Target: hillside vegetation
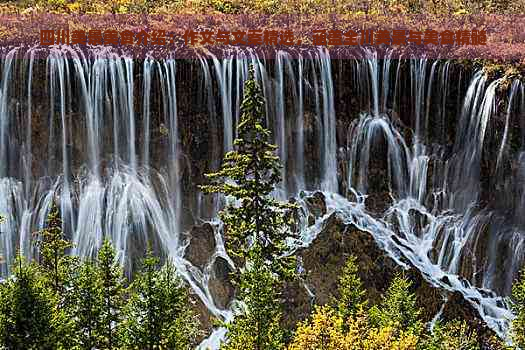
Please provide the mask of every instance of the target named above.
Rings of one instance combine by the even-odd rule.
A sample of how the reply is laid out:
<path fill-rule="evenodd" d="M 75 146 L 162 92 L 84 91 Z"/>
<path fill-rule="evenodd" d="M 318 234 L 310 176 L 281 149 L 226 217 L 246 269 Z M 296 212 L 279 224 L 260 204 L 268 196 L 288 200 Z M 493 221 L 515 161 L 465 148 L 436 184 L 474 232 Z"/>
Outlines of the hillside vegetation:
<path fill-rule="evenodd" d="M 251 14 L 255 13 L 264 14 L 325 14 L 329 13 L 348 14 L 476 14 L 485 13 L 519 14 L 525 12 L 525 0 L 487 0 L 483 1 L 465 0 L 394 0 L 384 1 L 374 0 L 370 1 L 356 0 L 347 1 L 343 0 L 288 0 L 284 1 L 268 0 L 164 0 L 157 1 L 149 0 L 117 0 L 105 1 L 97 0 L 93 1 L 83 0 L 46 0 L 26 1 L 5 1 L 0 6 L 2 13 L 120 13 L 185 14 L 194 14 L 198 13 L 215 14 L 221 13 L 232 14 Z"/>

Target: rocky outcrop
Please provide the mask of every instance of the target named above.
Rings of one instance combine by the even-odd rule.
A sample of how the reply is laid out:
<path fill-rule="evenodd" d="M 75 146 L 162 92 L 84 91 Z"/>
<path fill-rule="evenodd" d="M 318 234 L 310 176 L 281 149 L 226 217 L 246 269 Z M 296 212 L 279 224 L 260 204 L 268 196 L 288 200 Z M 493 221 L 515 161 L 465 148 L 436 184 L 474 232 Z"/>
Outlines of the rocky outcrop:
<path fill-rule="evenodd" d="M 323 228 L 309 246 L 297 251 L 298 260 L 304 272 L 299 279 L 288 283 L 283 291 L 284 319 L 284 326 L 292 330 L 299 321 L 306 319 L 311 312 L 315 304 L 328 304 L 333 297 L 337 298 L 338 279 L 345 263 L 350 255 L 355 255 L 359 270 L 359 275 L 367 292 L 367 298 L 371 304 L 378 303 L 395 276 L 401 273 L 412 281 L 412 292 L 416 294 L 419 305 L 423 310 L 423 320 L 429 322 L 441 311 L 442 319 L 446 321 L 455 319 L 464 320 L 479 333 L 481 343 L 487 342 L 494 334 L 485 324 L 476 309 L 459 293 L 452 293 L 436 287 L 428 282 L 417 268 L 403 269 L 384 251 L 379 247 L 371 233 L 359 229 L 354 226 L 346 224 L 334 213 L 325 219 Z M 221 257 L 217 257 L 213 264 L 209 287 L 211 293 L 217 306 L 223 308 L 228 307 L 234 295 L 234 286 L 228 281 L 231 268 L 227 261 Z M 192 240 L 194 247 L 189 250 L 192 261 L 207 261 L 210 257 L 210 247 L 204 240 L 208 228 L 200 227 L 192 230 Z M 326 204 L 322 193 L 316 193 L 304 199 L 309 212 L 309 222 L 327 214 Z M 211 318 L 201 303 L 199 309 L 203 324 L 209 330 L 212 325 Z M 420 217 L 415 217 L 414 220 L 425 220 Z M 404 261 L 409 266 L 410 262 Z"/>
<path fill-rule="evenodd" d="M 185 258 L 193 264 L 193 265 L 203 269 L 208 262 L 215 250 L 215 242 L 214 231 L 212 225 L 208 223 L 199 226 L 195 226 L 190 230 L 189 237 L 189 244 L 185 251 Z"/>
<path fill-rule="evenodd" d="M 412 280 L 416 294 L 423 296 L 426 319 L 430 320 L 438 312 L 443 300 L 440 291 L 430 285 L 415 268 L 405 271 L 397 265 L 395 261 L 379 248 L 371 234 L 351 226 L 345 225 L 334 213 L 327 220 L 323 229 L 309 247 L 302 249 L 298 254 L 301 258 L 303 267 L 306 272 L 304 282 L 315 296 L 314 299 L 317 304 L 326 304 L 337 290 L 338 280 L 343 266 L 350 255 L 355 255 L 359 269 L 359 275 L 367 291 L 367 295 L 371 303 L 377 302 L 388 287 L 395 274 L 404 273 Z"/>
<path fill-rule="evenodd" d="M 216 244 L 214 234 L 214 230 L 211 224 L 205 223 L 206 224 L 193 226 L 188 233 L 188 245 L 185 250 L 184 257 L 195 267 L 204 272 L 212 258 L 216 248 Z M 197 314 L 199 319 L 202 332 L 196 341 L 200 342 L 205 337 L 210 334 L 213 327 L 214 318 L 208 309 L 197 295 L 193 295 L 192 300 L 192 308 Z M 212 294 L 216 300 L 221 300 L 220 295 L 225 293 L 214 292 L 226 287 L 219 287 L 216 285 L 227 285 L 226 281 L 217 282 L 213 277 L 209 283 Z"/>
<path fill-rule="evenodd" d="M 311 196 L 305 197 L 305 203 L 308 209 L 308 224 L 310 225 L 314 224 L 316 219 L 325 215 L 327 211 L 324 195 L 320 192 L 316 192 Z"/>
<path fill-rule="evenodd" d="M 476 309 L 458 292 L 452 293 L 436 287 L 428 282 L 417 268 L 412 267 L 407 270 L 403 269 L 378 246 L 372 235 L 368 232 L 360 230 L 354 226 L 345 224 L 338 218 L 336 214 L 332 214 L 325 222 L 323 229 L 309 246 L 298 251 L 298 256 L 305 273 L 302 280 L 288 285 L 284 295 L 285 300 L 286 324 L 292 324 L 304 319 L 311 311 L 313 304 L 328 304 L 333 296 L 337 298 L 337 286 L 338 278 L 347 259 L 351 255 L 356 256 L 359 270 L 359 275 L 367 292 L 367 296 L 371 304 L 378 302 L 388 287 L 393 278 L 398 274 L 405 274 L 412 282 L 412 291 L 416 294 L 419 305 L 423 310 L 423 321 L 431 321 L 442 308 L 442 319 L 446 321 L 455 319 L 464 320 L 472 327 L 477 330 L 482 342 L 487 342 L 494 334 L 486 325 Z M 320 201 L 322 195 L 318 194 L 314 196 L 316 202 Z"/>
<path fill-rule="evenodd" d="M 225 259 L 221 257 L 217 257 L 214 262 L 212 269 L 211 278 L 209 282 L 208 286 L 216 304 L 216 306 L 223 309 L 228 307 L 234 296 L 235 290 L 233 285 L 230 280 L 230 274 L 232 270 L 229 264 Z"/>
<path fill-rule="evenodd" d="M 476 330 L 479 342 L 482 346 L 483 349 L 487 349 L 500 348 L 491 345 L 491 338 L 494 337 L 494 333 L 483 321 L 478 311 L 458 292 L 448 293 L 447 299 L 442 312 L 441 319 L 446 322 L 446 321 L 457 320 L 457 319 L 466 321 L 466 322 L 471 329 Z"/>
<path fill-rule="evenodd" d="M 197 343 L 200 343 L 204 339 L 210 335 L 214 326 L 215 319 L 213 315 L 209 311 L 207 307 L 204 304 L 197 296 L 193 296 L 191 305 L 193 310 L 196 314 L 198 318 L 199 322 L 200 333 L 196 340 Z"/>

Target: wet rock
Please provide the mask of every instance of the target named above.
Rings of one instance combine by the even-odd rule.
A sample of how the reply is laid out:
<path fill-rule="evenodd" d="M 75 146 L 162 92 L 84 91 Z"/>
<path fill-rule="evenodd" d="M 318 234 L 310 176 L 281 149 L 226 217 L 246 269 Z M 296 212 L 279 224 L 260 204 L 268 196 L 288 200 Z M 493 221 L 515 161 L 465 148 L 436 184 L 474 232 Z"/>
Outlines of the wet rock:
<path fill-rule="evenodd" d="M 485 342 L 494 334 L 484 323 L 476 309 L 459 293 L 452 293 L 434 286 L 427 281 L 422 273 L 414 267 L 404 270 L 378 246 L 372 234 L 360 230 L 354 226 L 345 224 L 334 212 L 324 222 L 324 227 L 310 245 L 297 251 L 305 272 L 298 280 L 287 283 L 282 293 L 283 303 L 283 325 L 292 330 L 298 322 L 304 320 L 311 313 L 314 304 L 323 305 L 331 302 L 337 295 L 338 280 L 345 262 L 350 255 L 355 255 L 358 266 L 358 272 L 371 305 L 379 302 L 395 276 L 401 274 L 408 277 L 412 283 L 412 292 L 416 294 L 419 307 L 423 308 L 422 319 L 426 322 L 432 320 L 442 307 L 445 300 L 442 316 L 444 321 L 455 319 L 465 320 L 468 324 L 476 329 L 480 335 L 480 342 Z M 235 294 L 234 286 L 229 282 L 231 269 L 227 261 L 218 256 L 212 266 L 209 289 L 218 308 L 228 308 Z M 311 212 L 321 216 L 326 214 L 326 205 L 322 193 L 317 193 L 305 200 Z M 201 316 L 204 327 L 211 327 L 212 317 L 204 310 Z M 204 237 L 202 226 L 197 231 L 197 237 Z M 451 285 L 445 276 L 442 282 Z M 202 250 L 212 252 L 211 246 Z M 213 232 L 210 227 L 208 234 Z M 409 261 L 404 262 L 410 266 Z"/>
<path fill-rule="evenodd" d="M 405 276 L 407 276 L 412 283 L 413 290 L 417 297 L 417 305 L 424 310 L 421 316 L 424 322 L 430 322 L 439 311 L 443 303 L 444 296 L 446 292 L 428 283 L 419 270 L 412 268 L 405 272 Z"/>
<path fill-rule="evenodd" d="M 390 194 L 390 182 L 388 153 L 390 153 L 389 146 L 385 137 L 382 133 L 375 133 L 373 141 L 370 148 L 370 157 L 367 166 L 367 172 L 366 176 L 368 196 L 366 202 L 367 208 L 373 212 L 380 214 L 384 212 L 393 203 Z"/>
<path fill-rule="evenodd" d="M 301 206 L 297 205 L 297 199 L 293 197 L 289 199 L 289 204 L 293 204 L 298 206 L 288 211 L 288 216 L 289 214 L 292 219 L 292 223 L 290 229 L 291 227 L 292 232 L 298 232 L 299 229 L 300 231 L 300 224 L 301 220 L 306 214 L 305 215 L 305 210 Z"/>
<path fill-rule="evenodd" d="M 432 262 L 437 263 L 439 258 L 439 256 L 443 246 L 446 234 L 445 226 L 441 226 L 438 231 L 436 239 L 434 241 L 434 245 L 428 254 Z"/>
<path fill-rule="evenodd" d="M 399 237 L 395 236 L 392 237 L 392 240 L 403 250 L 409 251 L 413 251 L 411 247 L 410 247 L 401 240 L 403 239 L 406 240 L 406 239 L 405 235 L 401 232 L 400 231 L 400 236 L 402 236 L 402 239 Z"/>
<path fill-rule="evenodd" d="M 347 193 L 346 198 L 351 202 L 358 202 L 358 196 L 356 192 L 351 190 L 350 189 Z"/>
<path fill-rule="evenodd" d="M 365 202 L 368 210 L 374 213 L 381 214 L 385 212 L 393 203 L 392 198 L 389 191 L 375 191 L 368 194 Z"/>
<path fill-rule="evenodd" d="M 304 146 L 305 162 L 305 174 L 314 174 L 314 176 L 321 176 L 319 164 L 322 157 L 321 153 L 321 147 L 318 147 L 318 141 L 321 136 L 322 123 L 318 115 L 314 111 L 306 110 L 304 112 Z"/>
<path fill-rule="evenodd" d="M 382 252 L 377 246 L 371 234 L 346 225 L 333 213 L 326 221 L 324 228 L 310 246 L 299 252 L 303 262 L 303 266 L 306 272 L 305 281 L 315 295 L 315 303 L 320 304 L 326 304 L 337 289 L 338 279 L 348 256 L 355 255 L 359 266 L 359 274 L 368 292 L 368 296 L 372 301 L 377 300 L 388 284 L 397 267 L 396 263 Z"/>
<path fill-rule="evenodd" d="M 215 251 L 215 242 L 214 231 L 212 225 L 208 223 L 198 226 L 194 226 L 189 233 L 190 242 L 185 252 L 185 258 L 194 265 L 203 269 Z"/>
<path fill-rule="evenodd" d="M 213 264 L 210 278 L 208 285 L 210 292 L 215 303 L 218 308 L 225 309 L 228 307 L 234 296 L 234 288 L 229 279 L 229 274 L 231 269 L 227 261 L 221 257 L 217 257 Z M 192 308 L 197 313 L 200 323 L 201 333 L 197 340 L 199 343 L 212 332 L 215 323 L 218 319 L 212 314 L 197 295 L 192 295 Z"/>
<path fill-rule="evenodd" d="M 411 208 L 413 209 L 409 209 L 408 214 L 410 217 L 411 222 L 413 223 L 412 227 L 414 227 L 415 232 L 420 238 L 422 235 L 422 233 L 424 229 L 428 224 L 429 220 L 427 216 L 423 213 L 422 213 L 418 210 Z"/>
<path fill-rule="evenodd" d="M 483 271 L 488 265 L 488 260 L 489 254 L 486 253 L 489 251 L 491 237 L 488 225 L 484 225 L 478 235 L 473 248 L 474 252 L 473 254 L 476 258 L 476 265 L 473 267 L 474 271 Z M 472 273 L 472 274 L 474 282 L 478 285 L 482 284 L 484 273 Z"/>
<path fill-rule="evenodd" d="M 215 318 L 210 312 L 198 296 L 194 295 L 191 299 L 191 306 L 194 311 L 197 315 L 199 320 L 199 328 L 201 332 L 197 338 L 197 344 L 199 343 L 211 333 L 213 328 Z"/>
<path fill-rule="evenodd" d="M 325 198 L 324 194 L 320 192 L 316 192 L 310 196 L 305 198 L 305 202 L 309 212 L 308 215 L 308 222 L 310 226 L 315 223 L 316 218 L 319 218 L 325 215 L 327 211 L 326 205 Z"/>
<path fill-rule="evenodd" d="M 320 217 L 326 214 L 327 209 L 326 208 L 325 195 L 321 192 L 315 192 L 313 195 L 306 198 L 305 201 L 309 209 L 316 217 Z"/>
<path fill-rule="evenodd" d="M 283 326 L 288 329 L 294 329 L 298 320 L 303 320 L 307 318 L 312 310 L 313 304 L 313 300 L 307 289 L 311 289 L 306 286 L 304 281 L 298 279 L 292 282 L 288 282 L 284 288 L 282 295 L 283 303 Z"/>
<path fill-rule="evenodd" d="M 452 285 L 448 276 L 444 276 L 441 280 L 443 283 L 449 286 L 453 286 Z"/>
<path fill-rule="evenodd" d="M 208 286 L 217 307 L 223 309 L 227 308 L 229 304 L 232 300 L 235 293 L 234 285 L 230 281 L 230 274 L 232 270 L 229 264 L 225 259 L 221 257 L 217 257 L 214 262 L 212 269 L 211 277 Z"/>
<path fill-rule="evenodd" d="M 292 324 L 304 319 L 311 310 L 311 300 L 304 287 L 305 283 L 314 295 L 313 302 L 317 304 L 325 304 L 330 302 L 333 297 L 337 298 L 338 279 L 348 256 L 354 255 L 358 264 L 358 273 L 367 292 L 367 298 L 371 304 L 378 303 L 395 276 L 401 274 L 408 277 L 412 283 L 412 292 L 416 294 L 419 306 L 423 309 L 422 318 L 425 322 L 431 321 L 440 310 L 449 292 L 438 288 L 428 282 L 419 270 L 414 267 L 404 270 L 379 247 L 372 235 L 353 226 L 345 224 L 333 213 L 326 221 L 323 229 L 308 247 L 298 251 L 305 272 L 304 277 L 304 284 L 289 284 L 284 294 L 286 300 L 290 302 L 286 307 L 286 324 Z M 455 293 L 447 303 L 444 314 L 448 319 L 454 314 L 472 318 L 472 324 L 479 328 L 484 324 L 469 302 L 465 300 L 461 294 Z M 485 325 L 482 334 L 487 334 Z"/>
<path fill-rule="evenodd" d="M 347 193 L 349 189 L 348 180 L 348 167 L 347 150 L 342 147 L 338 149 L 337 162 L 337 174 L 338 182 L 340 193 Z"/>
<path fill-rule="evenodd" d="M 471 304 L 463 298 L 462 294 L 458 292 L 454 292 L 449 294 L 448 299 L 443 310 L 442 319 L 447 321 L 451 320 L 460 319 L 464 320 L 475 319 L 479 319 L 480 317 L 479 312 L 473 308 Z"/>

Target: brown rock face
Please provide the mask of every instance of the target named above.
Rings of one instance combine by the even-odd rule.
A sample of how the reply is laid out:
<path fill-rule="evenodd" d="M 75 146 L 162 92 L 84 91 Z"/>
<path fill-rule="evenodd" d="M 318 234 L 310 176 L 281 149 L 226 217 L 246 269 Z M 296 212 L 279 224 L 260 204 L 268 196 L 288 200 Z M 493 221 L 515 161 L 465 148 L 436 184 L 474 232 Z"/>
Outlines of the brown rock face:
<path fill-rule="evenodd" d="M 423 310 L 423 320 L 427 322 L 432 320 L 447 300 L 441 317 L 445 320 L 459 319 L 465 320 L 480 333 L 480 343 L 485 343 L 494 334 L 485 324 L 478 313 L 460 293 L 450 293 L 429 284 L 419 270 L 414 267 L 404 270 L 378 246 L 372 234 L 342 222 L 334 213 L 325 220 L 324 227 L 310 245 L 297 251 L 298 260 L 305 272 L 299 279 L 286 284 L 282 295 L 284 307 L 284 326 L 288 329 L 293 329 L 298 322 L 307 319 L 315 304 L 328 304 L 333 296 L 337 298 L 338 280 L 344 265 L 350 255 L 354 255 L 358 264 L 359 275 L 367 292 L 367 297 L 371 305 L 379 302 L 396 274 L 403 274 L 412 281 L 412 291 L 416 294 L 419 305 Z M 217 306 L 224 308 L 228 307 L 235 294 L 235 289 L 229 281 L 230 266 L 224 258 L 217 257 L 213 265 L 209 287 Z M 311 213 L 321 216 L 326 214 L 326 206 L 323 194 L 319 193 L 305 200 Z M 204 325 L 211 326 L 209 314 L 203 318 Z M 194 261 L 200 254 L 193 253 Z M 201 312 L 207 313 L 201 305 Z M 198 237 L 193 243 L 200 242 Z M 202 226 L 197 232 L 202 232 Z"/>
<path fill-rule="evenodd" d="M 209 289 L 215 303 L 218 308 L 225 309 L 229 306 L 234 297 L 235 290 L 232 284 L 229 280 L 229 275 L 231 269 L 227 261 L 221 257 L 217 257 L 212 266 L 211 275 L 208 284 Z M 212 332 L 215 322 L 219 321 L 208 309 L 198 296 L 194 295 L 192 299 L 192 308 L 197 313 L 200 323 L 201 333 L 196 341 L 199 343 Z"/>
<path fill-rule="evenodd" d="M 227 307 L 234 297 L 235 291 L 233 284 L 230 282 L 229 275 L 232 271 L 231 267 L 225 259 L 221 257 L 217 257 L 213 265 L 212 271 L 212 275 L 208 285 L 211 293 L 216 304 L 216 306 L 223 309 Z"/>
<path fill-rule="evenodd" d="M 216 247 L 213 227 L 210 223 L 206 223 L 198 226 L 193 226 L 189 233 L 189 244 L 185 251 L 185 258 L 195 266 L 203 271 L 205 270 L 213 255 Z M 209 285 L 210 290 L 218 307 L 224 308 L 226 302 L 224 301 L 228 292 L 224 291 L 230 286 L 228 281 L 224 280 L 224 276 L 219 273 L 215 274 L 216 266 L 221 264 L 218 260 L 223 258 L 217 258 L 213 266 L 212 277 L 210 278 Z M 203 303 L 198 296 L 194 295 L 193 300 L 192 307 L 198 315 L 202 332 L 196 341 L 200 342 L 211 333 L 214 321 L 214 317 Z M 216 274 L 219 278 L 215 277 Z"/>
<path fill-rule="evenodd" d="M 309 209 L 308 222 L 311 225 L 315 223 L 315 219 L 321 217 L 325 215 L 327 210 L 326 205 L 324 194 L 320 192 L 315 192 L 313 195 L 306 198 L 305 201 L 308 208 Z"/>
<path fill-rule="evenodd" d="M 194 226 L 190 232 L 190 241 L 189 245 L 186 249 L 185 254 L 186 259 L 199 268 L 203 269 L 215 251 L 215 240 L 213 227 L 208 222 L 200 226 Z"/>
<path fill-rule="evenodd" d="M 201 332 L 197 338 L 197 344 L 207 337 L 212 331 L 214 323 L 214 318 L 202 301 L 196 295 L 192 299 L 192 308 L 198 316 L 200 324 L 200 328 Z"/>
<path fill-rule="evenodd" d="M 346 225 L 334 214 L 327 219 L 323 229 L 309 247 L 297 251 L 305 272 L 304 281 L 289 284 L 284 294 L 285 300 L 286 324 L 293 324 L 307 317 L 312 308 L 313 303 L 318 304 L 327 304 L 332 296 L 337 298 L 337 283 L 343 266 L 350 255 L 356 256 L 359 269 L 359 275 L 367 292 L 367 296 L 371 304 L 378 302 L 396 274 L 403 274 L 410 279 L 419 304 L 423 309 L 423 320 L 428 322 L 438 313 L 446 297 L 448 300 L 445 305 L 442 316 L 445 321 L 455 319 L 464 320 L 478 331 L 481 343 L 485 343 L 494 334 L 485 324 L 477 311 L 459 292 L 451 293 L 435 287 L 426 281 L 420 271 L 413 267 L 405 270 L 398 266 L 396 262 L 378 247 L 372 235 L 353 226 Z M 313 301 L 304 285 L 314 294 Z"/>
<path fill-rule="evenodd" d="M 368 297 L 372 303 L 378 301 L 381 295 L 387 288 L 393 276 L 401 271 L 393 259 L 387 256 L 376 244 L 371 234 L 343 224 L 334 213 L 327 221 L 324 228 L 310 246 L 299 252 L 306 274 L 305 281 L 311 291 L 315 296 L 315 303 L 320 304 L 326 304 L 337 289 L 338 281 L 343 266 L 350 255 L 356 256 L 358 264 L 360 277 L 367 290 Z"/>
<path fill-rule="evenodd" d="M 301 280 L 296 280 L 286 284 L 285 288 L 284 288 L 282 297 L 283 301 L 283 326 L 287 329 L 295 329 L 297 322 L 305 319 L 309 316 L 314 304 L 313 305 L 314 299 L 308 292 L 305 286 L 305 281 Z"/>

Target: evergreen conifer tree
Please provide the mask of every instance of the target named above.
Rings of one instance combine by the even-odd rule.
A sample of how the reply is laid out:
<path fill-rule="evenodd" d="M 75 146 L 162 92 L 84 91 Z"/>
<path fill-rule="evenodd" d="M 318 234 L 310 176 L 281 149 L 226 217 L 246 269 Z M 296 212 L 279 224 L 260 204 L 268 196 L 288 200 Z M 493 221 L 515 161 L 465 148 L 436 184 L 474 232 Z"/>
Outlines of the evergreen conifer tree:
<path fill-rule="evenodd" d="M 148 253 L 142 264 L 142 271 L 134 279 L 129 288 L 129 300 L 125 308 L 126 319 L 121 328 L 122 337 L 127 349 L 148 350 L 171 349 L 191 349 L 195 344 L 196 337 L 198 333 L 198 321 L 194 312 L 191 308 L 188 290 L 177 275 L 173 265 L 169 262 L 159 269 L 160 260 Z"/>
<path fill-rule="evenodd" d="M 363 288 L 361 281 L 358 275 L 358 269 L 355 256 L 350 256 L 347 260 L 338 281 L 338 298 L 333 300 L 340 317 L 344 320 L 346 320 L 351 316 L 355 316 L 358 312 L 364 308 L 367 302 L 365 296 L 366 292 Z"/>
<path fill-rule="evenodd" d="M 97 268 L 102 289 L 102 297 L 103 303 L 100 315 L 100 321 L 102 325 L 99 334 L 96 334 L 101 345 L 101 349 L 117 349 L 120 345 L 120 340 L 117 329 L 123 317 L 122 312 L 124 301 L 124 279 L 122 269 L 116 265 L 115 256 L 115 252 L 110 242 L 106 239 L 98 253 L 97 262 Z"/>
<path fill-rule="evenodd" d="M 229 332 L 228 341 L 223 347 L 229 350 L 242 349 L 279 349 L 283 347 L 283 331 L 280 326 L 281 313 L 280 296 L 283 280 L 293 278 L 295 271 L 295 258 L 286 254 L 287 250 L 286 238 L 292 236 L 293 216 L 289 213 L 295 206 L 275 200 L 271 195 L 280 181 L 280 162 L 275 153 L 277 147 L 270 142 L 270 131 L 263 126 L 264 116 L 264 98 L 254 75 L 254 69 L 252 65 L 249 70 L 249 76 L 244 85 L 244 96 L 241 107 L 241 115 L 237 130 L 238 137 L 234 143 L 234 150 L 226 154 L 222 165 L 218 172 L 206 175 L 213 183 L 201 187 L 206 193 L 221 193 L 234 198 L 237 203 L 231 203 L 219 214 L 224 224 L 227 251 L 240 267 L 238 274 L 234 276 L 242 311 L 228 327 Z"/>
<path fill-rule="evenodd" d="M 62 221 L 57 207 L 54 203 L 47 217 L 46 227 L 37 233 L 38 239 L 36 243 L 39 249 L 39 268 L 37 273 L 41 274 L 42 279 L 48 286 L 52 292 L 48 296 L 53 306 L 52 315 L 52 321 L 55 332 L 49 336 L 55 336 L 54 341 L 57 347 L 70 348 L 73 346 L 75 336 L 73 326 L 73 317 L 67 311 L 69 299 L 69 294 L 72 290 L 71 285 L 72 275 L 77 267 L 78 259 L 67 254 L 67 250 L 74 246 L 66 237 L 62 229 Z"/>
<path fill-rule="evenodd" d="M 237 130 L 238 137 L 234 142 L 235 149 L 226 154 L 221 168 L 215 173 L 205 174 L 212 184 L 200 187 L 205 193 L 221 193 L 236 199 L 240 205 L 231 204 L 219 214 L 225 226 L 226 242 L 228 253 L 242 264 L 254 253 L 260 254 L 262 263 L 269 265 L 272 272 L 277 273 L 282 279 L 294 276 L 295 266 L 294 256 L 285 256 L 287 249 L 286 238 L 293 235 L 293 218 L 290 212 L 296 206 L 273 199 L 271 195 L 281 180 L 280 175 L 281 164 L 275 152 L 277 147 L 270 142 L 270 131 L 263 126 L 264 119 L 264 98 L 257 82 L 254 77 L 254 68 L 250 65 L 249 76 L 244 85 L 244 96 L 241 107 L 241 115 Z"/>
<path fill-rule="evenodd" d="M 227 325 L 228 332 L 228 342 L 223 345 L 222 349 L 229 350 L 239 350 L 243 349 L 258 350 L 272 350 L 284 348 L 284 332 L 280 325 L 282 315 L 278 291 L 281 289 L 281 282 L 261 260 L 260 256 L 253 254 L 253 259 L 249 260 L 245 270 L 240 276 L 239 293 L 239 298 L 242 302 L 243 306 L 243 312 L 236 316 L 233 323 Z"/>
<path fill-rule="evenodd" d="M 71 315 L 74 325 L 74 332 L 73 336 L 78 349 L 87 350 L 98 348 L 102 348 L 102 338 L 100 335 L 105 334 L 107 325 L 102 322 L 102 314 L 104 310 L 104 289 L 97 266 L 92 261 L 86 261 L 79 266 L 72 281 L 72 289 L 69 295 L 68 308 L 68 314 Z"/>
<path fill-rule="evenodd" d="M 37 266 L 23 262 L 22 257 L 18 256 L 17 261 L 12 278 L 0 284 L 0 346 L 7 349 L 16 349 L 39 350 L 54 349 L 56 345 L 55 330 L 53 323 L 53 301 L 52 292 L 41 277 Z"/>
<path fill-rule="evenodd" d="M 69 280 L 71 272 L 74 268 L 75 258 L 67 255 L 67 250 L 73 247 L 72 243 L 66 239 L 62 230 L 62 223 L 58 209 L 54 204 L 47 218 L 47 226 L 38 233 L 38 239 L 37 244 L 39 248 L 40 258 L 40 265 L 48 276 L 49 282 L 53 290 L 58 294 L 62 294 L 65 289 L 65 285 Z"/>
<path fill-rule="evenodd" d="M 417 306 L 417 300 L 415 294 L 411 292 L 412 284 L 408 278 L 397 275 L 392 281 L 380 305 L 373 307 L 369 310 L 371 322 L 374 326 L 385 327 L 389 326 L 417 333 L 421 332 L 423 324 L 420 320 L 420 316 L 422 312 L 421 308 Z"/>

